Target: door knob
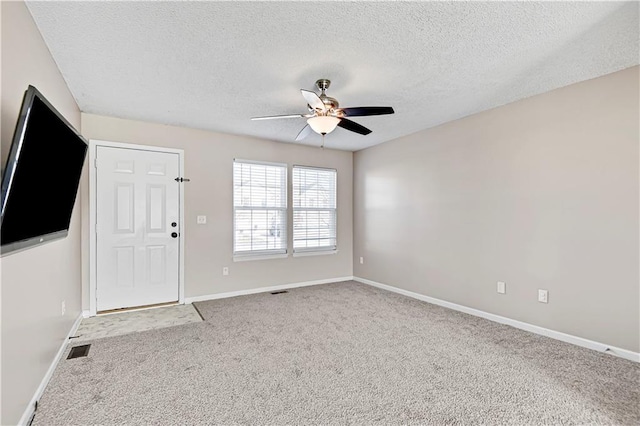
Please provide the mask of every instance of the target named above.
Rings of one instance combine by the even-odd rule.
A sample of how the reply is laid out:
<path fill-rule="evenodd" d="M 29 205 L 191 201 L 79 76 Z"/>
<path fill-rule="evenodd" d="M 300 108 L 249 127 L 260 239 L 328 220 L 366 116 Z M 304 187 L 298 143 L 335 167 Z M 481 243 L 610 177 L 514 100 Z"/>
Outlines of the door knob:
<path fill-rule="evenodd" d="M 172 232 L 171 235 L 172 238 L 177 238 L 178 234 L 176 232 Z"/>

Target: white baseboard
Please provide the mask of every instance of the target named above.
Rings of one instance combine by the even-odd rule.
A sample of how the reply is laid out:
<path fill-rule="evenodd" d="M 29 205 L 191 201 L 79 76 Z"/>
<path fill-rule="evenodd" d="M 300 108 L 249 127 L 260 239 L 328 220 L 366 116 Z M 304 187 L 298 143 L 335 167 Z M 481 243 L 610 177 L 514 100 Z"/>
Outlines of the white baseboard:
<path fill-rule="evenodd" d="M 601 352 L 605 352 L 622 358 L 636 362 L 640 362 L 640 353 L 631 351 L 568 334 L 545 328 L 472 308 L 413 292 L 359 277 L 353 277 L 353 280 L 379 288 L 400 294 L 423 301 L 479 317 L 541 335 L 572 344 Z"/>
<path fill-rule="evenodd" d="M 89 310 L 83 310 L 81 315 L 82 315 L 83 318 L 87 318 L 91 317 L 91 311 Z"/>
<path fill-rule="evenodd" d="M 195 302 L 219 299 L 253 294 L 278 291 L 295 288 L 323 284 L 353 280 L 354 276 L 349 276 L 345 277 L 341 277 L 326 279 L 294 283 L 265 287 L 222 293 L 212 294 L 185 298 L 185 303 L 189 304 Z"/>
<path fill-rule="evenodd" d="M 21 425 L 27 425 L 31 419 L 35 410 L 35 404 L 41 397 L 66 349 L 70 337 L 74 336 L 83 318 L 83 314 L 80 314 L 75 321 L 60 347 L 56 355 L 41 382 L 20 420 L 18 424 Z"/>

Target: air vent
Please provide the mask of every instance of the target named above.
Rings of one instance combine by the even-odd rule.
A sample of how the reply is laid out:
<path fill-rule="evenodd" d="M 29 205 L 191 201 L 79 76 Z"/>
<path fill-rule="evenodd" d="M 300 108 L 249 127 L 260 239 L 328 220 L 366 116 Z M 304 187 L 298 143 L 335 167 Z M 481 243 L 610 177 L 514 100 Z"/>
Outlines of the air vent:
<path fill-rule="evenodd" d="M 288 293 L 288 291 L 284 290 L 282 291 L 271 292 L 270 294 L 275 295 L 286 293 Z"/>
<path fill-rule="evenodd" d="M 73 347 L 69 353 L 67 359 L 71 359 L 76 358 L 83 357 L 87 356 L 91 345 L 89 343 L 88 345 L 84 345 Z"/>

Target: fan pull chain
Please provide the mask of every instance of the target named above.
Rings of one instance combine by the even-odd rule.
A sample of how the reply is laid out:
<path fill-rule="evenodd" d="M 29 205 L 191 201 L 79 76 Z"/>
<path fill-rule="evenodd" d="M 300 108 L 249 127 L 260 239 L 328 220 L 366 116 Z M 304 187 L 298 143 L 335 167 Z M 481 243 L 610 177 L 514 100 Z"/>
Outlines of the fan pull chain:
<path fill-rule="evenodd" d="M 324 133 L 320 136 L 322 136 L 321 149 L 324 149 L 324 143 L 325 135 Z"/>

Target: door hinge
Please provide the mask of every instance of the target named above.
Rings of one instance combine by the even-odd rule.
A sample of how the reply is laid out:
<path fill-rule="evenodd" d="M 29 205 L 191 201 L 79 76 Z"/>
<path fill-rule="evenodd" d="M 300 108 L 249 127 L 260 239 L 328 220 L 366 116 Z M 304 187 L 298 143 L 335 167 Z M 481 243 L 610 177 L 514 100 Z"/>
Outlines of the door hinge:
<path fill-rule="evenodd" d="M 180 183 L 185 182 L 190 182 L 190 179 L 181 177 L 178 177 L 174 179 L 175 181 Z"/>
<path fill-rule="evenodd" d="M 97 170 L 98 164 L 98 160 L 96 157 L 94 160 L 94 168 L 96 168 Z"/>

